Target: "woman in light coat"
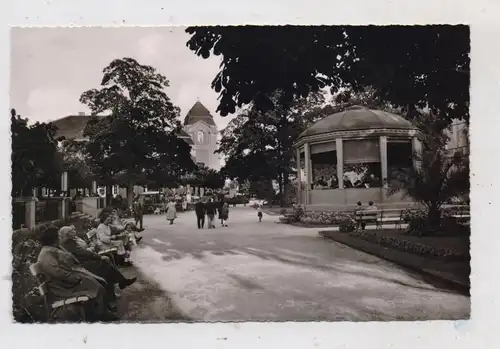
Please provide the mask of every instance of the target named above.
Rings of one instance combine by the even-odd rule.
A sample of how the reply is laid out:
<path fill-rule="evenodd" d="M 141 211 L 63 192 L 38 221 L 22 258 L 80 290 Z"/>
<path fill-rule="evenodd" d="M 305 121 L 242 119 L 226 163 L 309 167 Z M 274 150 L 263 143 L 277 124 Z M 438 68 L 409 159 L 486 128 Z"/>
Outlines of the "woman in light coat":
<path fill-rule="evenodd" d="M 171 222 L 169 223 L 172 225 L 176 217 L 176 205 L 175 200 L 172 199 L 167 205 L 166 212 L 166 219 Z"/>
<path fill-rule="evenodd" d="M 105 213 L 101 213 L 101 223 L 97 229 L 97 239 L 96 243 L 100 250 L 104 250 L 112 248 L 117 248 L 117 254 L 115 259 L 117 263 L 126 266 L 130 266 L 132 265 L 129 260 L 129 254 L 126 250 L 121 235 L 113 235 L 111 231 L 111 226 L 113 218 L 112 214 Z"/>

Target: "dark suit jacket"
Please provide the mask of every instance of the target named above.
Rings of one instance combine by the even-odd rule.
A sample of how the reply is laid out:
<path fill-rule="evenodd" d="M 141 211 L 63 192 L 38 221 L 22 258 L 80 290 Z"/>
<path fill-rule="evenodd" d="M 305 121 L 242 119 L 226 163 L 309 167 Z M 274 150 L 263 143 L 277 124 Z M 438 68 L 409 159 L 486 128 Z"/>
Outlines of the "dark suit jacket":
<path fill-rule="evenodd" d="M 63 249 L 69 252 L 75 256 L 84 268 L 97 275 L 104 278 L 104 279 L 108 279 L 110 271 L 109 265 L 98 254 L 87 250 L 81 247 L 72 239 L 68 239 L 60 244 Z"/>
<path fill-rule="evenodd" d="M 216 211 L 216 207 L 214 202 L 210 202 L 205 205 L 206 210 L 206 214 L 209 215 L 215 215 Z"/>
<path fill-rule="evenodd" d="M 204 203 L 200 201 L 201 202 L 197 202 L 195 206 L 195 211 L 197 216 L 204 216 L 206 211 L 206 208 Z"/>

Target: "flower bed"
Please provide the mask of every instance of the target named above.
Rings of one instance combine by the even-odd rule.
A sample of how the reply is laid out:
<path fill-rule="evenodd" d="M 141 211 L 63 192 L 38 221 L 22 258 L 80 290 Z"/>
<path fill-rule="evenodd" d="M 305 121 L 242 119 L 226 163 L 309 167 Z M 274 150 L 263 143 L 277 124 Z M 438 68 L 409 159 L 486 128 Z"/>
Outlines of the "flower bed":
<path fill-rule="evenodd" d="M 375 231 L 358 230 L 349 233 L 349 235 L 365 240 L 372 243 L 410 253 L 422 256 L 439 257 L 454 260 L 463 260 L 469 257 L 467 254 L 451 248 L 446 248 L 433 246 L 408 240 L 401 237 L 387 236 Z"/>
<path fill-rule="evenodd" d="M 325 226 L 339 226 L 348 222 L 353 222 L 353 218 L 349 214 L 345 213 L 333 212 L 316 212 L 310 211 L 312 212 L 306 212 L 301 216 L 299 220 L 300 222 L 308 225 Z"/>
<path fill-rule="evenodd" d="M 63 220 L 60 220 L 37 226 L 34 230 L 28 230 L 26 229 L 15 231 L 12 236 L 12 286 L 13 308 L 13 315 L 15 321 L 24 323 L 29 322 L 38 322 L 46 320 L 43 305 L 43 299 L 38 290 L 36 281 L 29 271 L 30 264 L 35 263 L 42 245 L 36 239 L 37 234 L 44 229 L 50 224 L 60 227 L 67 225 L 75 225 L 79 233 L 84 233 L 91 225 L 94 221 L 86 216 L 81 215 L 77 215 Z M 60 314 L 62 317 L 67 315 Z"/>

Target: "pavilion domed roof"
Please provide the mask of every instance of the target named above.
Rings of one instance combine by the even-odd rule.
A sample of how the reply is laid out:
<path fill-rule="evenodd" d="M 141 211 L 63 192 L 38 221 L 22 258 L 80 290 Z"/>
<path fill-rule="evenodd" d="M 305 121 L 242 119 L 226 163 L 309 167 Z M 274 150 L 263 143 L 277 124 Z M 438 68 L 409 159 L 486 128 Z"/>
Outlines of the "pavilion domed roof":
<path fill-rule="evenodd" d="M 410 130 L 415 128 L 409 121 L 398 115 L 380 110 L 374 110 L 361 106 L 352 106 L 341 112 L 330 115 L 316 122 L 299 136 L 299 138 L 331 132 L 340 131 L 362 130 L 385 129 L 406 129 Z"/>

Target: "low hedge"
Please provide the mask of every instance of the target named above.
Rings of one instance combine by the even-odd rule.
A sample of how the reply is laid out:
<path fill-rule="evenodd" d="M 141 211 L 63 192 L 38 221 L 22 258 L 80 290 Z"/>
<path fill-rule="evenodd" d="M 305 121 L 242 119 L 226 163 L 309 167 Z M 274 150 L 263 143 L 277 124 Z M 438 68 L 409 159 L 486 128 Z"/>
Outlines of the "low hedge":
<path fill-rule="evenodd" d="M 43 299 L 38 290 L 36 281 L 30 272 L 29 268 L 30 264 L 35 263 L 41 248 L 41 246 L 37 239 L 38 234 L 50 224 L 60 227 L 67 225 L 75 225 L 79 233 L 82 234 L 88 230 L 93 224 L 94 220 L 82 215 L 79 215 L 60 220 L 45 224 L 39 225 L 33 230 L 26 230 L 26 229 L 15 231 L 12 236 L 12 285 L 13 315 L 15 321 L 23 323 L 38 322 L 42 322 L 46 321 L 43 303 Z M 64 313 L 58 315 L 65 318 L 69 317 L 67 313 L 73 311 L 66 308 Z"/>

